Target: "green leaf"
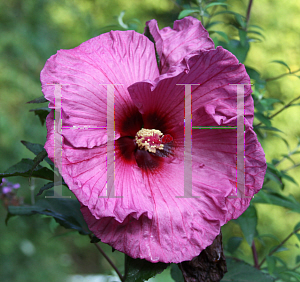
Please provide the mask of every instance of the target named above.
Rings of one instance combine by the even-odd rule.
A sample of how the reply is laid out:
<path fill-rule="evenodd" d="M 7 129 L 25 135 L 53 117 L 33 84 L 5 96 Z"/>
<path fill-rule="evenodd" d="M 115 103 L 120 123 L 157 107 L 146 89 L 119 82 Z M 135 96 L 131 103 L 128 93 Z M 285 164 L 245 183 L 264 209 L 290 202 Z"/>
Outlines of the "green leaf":
<path fill-rule="evenodd" d="M 281 100 L 273 98 L 264 98 L 260 100 L 261 105 L 262 104 L 266 111 L 269 110 L 273 110 L 274 108 L 273 109 L 273 104 L 278 103 L 284 104 L 283 103 Z"/>
<path fill-rule="evenodd" d="M 207 4 L 204 8 L 204 10 L 206 10 L 211 7 L 214 6 L 227 6 L 225 7 L 231 6 L 229 4 L 220 2 L 215 2 Z"/>
<path fill-rule="evenodd" d="M 120 26 L 117 24 L 110 24 L 112 25 L 107 25 L 103 27 L 98 29 L 97 34 L 97 35 L 109 32 L 112 30 L 120 30 Z"/>
<path fill-rule="evenodd" d="M 300 241 L 300 230 L 297 229 L 300 229 L 300 222 L 295 226 L 294 230 L 295 234 L 299 241 Z"/>
<path fill-rule="evenodd" d="M 272 252 L 276 249 L 276 251 L 273 253 L 277 253 L 289 250 L 289 249 L 283 246 L 280 246 L 277 250 L 276 247 L 277 249 L 277 246 L 273 246 L 270 250 L 270 252 Z"/>
<path fill-rule="evenodd" d="M 260 36 L 264 39 L 265 39 L 264 35 L 261 33 L 257 31 L 248 30 L 247 33 L 250 34 L 255 34 Z"/>
<path fill-rule="evenodd" d="M 251 203 L 263 203 L 272 204 L 272 202 L 270 198 L 269 197 L 269 193 L 266 193 L 263 189 L 259 191 L 257 195 L 256 193 L 251 201 L 253 202 Z"/>
<path fill-rule="evenodd" d="M 280 239 L 275 236 L 276 235 L 270 234 L 261 234 L 263 235 L 259 235 L 256 237 L 261 238 L 268 237 L 273 239 L 277 241 L 279 243 L 282 241 L 278 240 Z"/>
<path fill-rule="evenodd" d="M 256 81 L 261 79 L 261 77 L 260 73 L 256 70 L 250 67 L 246 66 L 245 67 L 247 72 L 251 79 L 254 79 Z"/>
<path fill-rule="evenodd" d="M 162 272 L 166 267 L 167 269 L 168 264 L 162 263 L 161 262 L 157 263 L 152 263 L 148 261 L 141 259 L 134 259 L 126 255 L 125 256 L 125 277 L 124 281 L 127 282 L 142 282 L 147 280 Z"/>
<path fill-rule="evenodd" d="M 300 204 L 292 195 L 286 196 L 280 194 L 276 192 L 270 192 L 266 193 L 266 192 L 262 190 L 257 194 L 255 195 L 251 202 L 254 203 L 260 203 L 271 204 L 281 206 L 289 209 L 295 212 L 296 212 L 300 213 Z"/>
<path fill-rule="evenodd" d="M 184 282 L 184 278 L 182 272 L 178 266 L 177 264 L 172 264 L 171 267 L 171 275 L 172 279 L 176 282 Z"/>
<path fill-rule="evenodd" d="M 281 177 L 297 185 L 298 186 L 299 186 L 295 179 L 292 177 L 282 172 L 281 173 Z"/>
<path fill-rule="evenodd" d="M 54 177 L 54 172 L 51 170 L 45 167 L 43 167 L 39 165 L 35 168 L 33 172 L 31 172 L 31 170 L 34 165 L 34 161 L 30 159 L 23 159 L 18 163 L 16 164 L 11 167 L 6 171 L 4 173 L 0 173 L 0 178 L 7 177 L 15 176 L 30 177 L 35 177 L 53 181 Z"/>
<path fill-rule="evenodd" d="M 300 229 L 300 221 L 299 224 L 298 222 L 294 228 L 294 232 L 296 232 L 296 230 Z M 299 231 L 298 230 L 298 232 L 299 232 Z"/>
<path fill-rule="evenodd" d="M 66 183 L 63 180 L 62 182 L 58 182 L 54 183 L 55 182 L 50 182 L 46 184 L 42 187 L 40 189 L 37 195 L 35 196 L 40 196 L 43 192 L 48 190 L 55 186 L 60 185 L 66 185 L 64 186 L 68 187 Z"/>
<path fill-rule="evenodd" d="M 45 151 L 46 152 L 43 146 L 44 145 L 29 142 L 27 141 L 21 141 L 22 144 L 29 150 L 36 155 L 37 155 L 43 151 Z M 54 165 L 52 161 L 47 157 L 46 156 L 44 160 L 50 165 L 52 169 L 54 169 Z"/>
<path fill-rule="evenodd" d="M 36 155 L 38 155 L 41 151 L 45 150 L 44 149 L 43 145 L 29 142 L 27 141 L 21 141 L 21 142 L 25 147 Z"/>
<path fill-rule="evenodd" d="M 263 31 L 265 30 L 261 27 L 257 25 L 249 25 L 249 28 L 253 28 L 251 27 L 259 29 Z"/>
<path fill-rule="evenodd" d="M 245 30 L 241 29 L 239 29 L 239 33 L 240 41 L 242 46 L 245 46 L 247 41 L 247 32 Z"/>
<path fill-rule="evenodd" d="M 289 144 L 286 139 L 282 137 L 282 136 L 277 134 L 273 134 L 274 137 L 277 137 L 282 140 L 285 144 L 288 150 L 290 151 L 290 147 Z"/>
<path fill-rule="evenodd" d="M 300 255 L 297 255 L 296 260 L 296 264 L 300 262 Z"/>
<path fill-rule="evenodd" d="M 141 22 L 137 19 L 131 19 L 129 23 L 128 21 L 128 30 L 133 30 L 137 32 L 140 26 L 141 26 Z"/>
<path fill-rule="evenodd" d="M 254 128 L 256 129 L 260 129 L 272 131 L 284 133 L 282 131 L 274 127 L 261 126 L 257 126 L 257 127 Z"/>
<path fill-rule="evenodd" d="M 267 256 L 266 259 L 267 263 L 268 271 L 270 274 L 274 274 L 273 273 L 276 267 L 276 258 L 272 256 Z"/>
<path fill-rule="evenodd" d="M 216 21 L 212 22 L 209 22 L 208 25 L 207 24 L 205 28 L 208 29 L 215 25 L 223 23 L 222 21 Z"/>
<path fill-rule="evenodd" d="M 282 260 L 282 259 L 276 256 L 273 257 L 282 265 L 282 266 L 287 267 L 287 266 L 286 262 Z"/>
<path fill-rule="evenodd" d="M 251 79 L 255 80 L 255 87 L 262 89 L 265 87 L 266 83 L 267 82 L 263 79 L 261 77 L 260 73 L 254 69 L 246 66 L 246 70 Z"/>
<path fill-rule="evenodd" d="M 257 215 L 256 208 L 252 205 L 250 205 L 246 211 L 238 218 L 234 221 L 239 224 L 246 240 L 249 245 L 250 246 L 251 246 L 255 235 L 257 233 L 256 229 L 257 223 Z"/>
<path fill-rule="evenodd" d="M 45 199 L 39 199 L 34 205 L 30 206 L 8 206 L 8 214 L 7 221 L 11 216 L 15 216 L 17 215 L 22 216 L 26 215 L 27 216 L 35 214 L 40 214 L 50 216 L 54 218 L 60 225 L 68 229 L 72 229 L 76 230 L 81 234 L 85 235 L 90 233 L 90 232 L 80 210 L 80 204 L 77 200 L 73 199 L 51 198 Z"/>
<path fill-rule="evenodd" d="M 213 16 L 216 16 L 224 14 L 233 15 L 234 17 L 239 16 L 243 19 L 245 20 L 246 18 L 242 15 L 238 13 L 231 11 L 227 11 L 228 10 L 224 11 L 221 11 L 213 14 Z"/>
<path fill-rule="evenodd" d="M 220 45 L 232 53 L 236 56 L 240 63 L 243 63 L 245 60 L 250 47 L 249 43 L 247 41 L 244 47 L 239 40 L 230 40 L 229 43 L 224 42 L 220 42 Z"/>
<path fill-rule="evenodd" d="M 53 186 L 54 188 L 54 182 L 50 182 L 46 184 L 41 188 L 40 189 L 37 195 L 35 196 L 39 196 L 40 195 L 45 191 L 52 188 Z"/>
<path fill-rule="evenodd" d="M 269 179 L 274 181 L 280 184 L 281 189 L 284 189 L 284 184 L 282 183 L 282 179 L 285 179 L 297 185 L 298 187 L 298 183 L 294 180 L 294 178 L 290 176 L 283 171 L 279 171 L 273 164 L 269 163 L 267 163 L 268 166 L 265 179 Z M 278 161 L 277 162 L 278 164 Z"/>
<path fill-rule="evenodd" d="M 282 65 L 286 67 L 289 71 L 291 74 L 291 70 L 290 67 L 283 61 L 279 60 L 275 60 L 270 63 L 277 63 Z"/>
<path fill-rule="evenodd" d="M 33 165 L 30 172 L 32 173 L 37 167 L 45 158 L 47 156 L 47 152 L 46 151 L 41 151 L 34 159 L 33 161 Z"/>
<path fill-rule="evenodd" d="M 193 13 L 199 13 L 199 10 L 193 9 L 185 9 L 187 10 L 182 10 L 179 15 L 178 18 L 179 19 L 181 19 L 187 16 L 188 16 Z"/>
<path fill-rule="evenodd" d="M 42 125 L 44 125 L 46 119 L 48 114 L 50 113 L 51 109 L 47 108 L 37 108 L 35 109 L 31 109 L 30 112 L 34 112 L 34 114 L 38 116 Z"/>
<path fill-rule="evenodd" d="M 252 42 L 262 42 L 262 40 L 260 38 L 248 37 L 247 40 L 249 43 Z"/>
<path fill-rule="evenodd" d="M 226 11 L 228 10 L 224 11 L 221 11 L 214 14 L 212 15 L 215 16 L 222 14 L 228 14 L 236 16 L 238 15 L 243 18 L 245 19 L 246 18 L 242 15 L 232 11 Z"/>
<path fill-rule="evenodd" d="M 227 259 L 226 261 L 227 263 L 227 267 L 228 271 L 225 275 L 221 282 L 271 282 L 275 280 L 270 275 L 266 274 L 250 265 L 244 262 L 231 259 Z"/>
<path fill-rule="evenodd" d="M 215 47 L 220 46 L 218 38 L 215 36 L 213 36 L 212 39 L 214 43 L 214 45 L 217 46 Z"/>
<path fill-rule="evenodd" d="M 38 155 L 40 152 L 44 150 L 44 149 L 43 145 L 29 142 L 27 141 L 23 141 L 22 139 L 21 143 L 29 150 L 36 155 Z"/>
<path fill-rule="evenodd" d="M 223 37 L 223 40 L 224 38 L 227 44 L 229 41 L 227 34 L 225 32 L 212 30 L 208 32 L 213 34 L 214 33 L 215 33 Z"/>
<path fill-rule="evenodd" d="M 257 119 L 268 127 L 272 127 L 271 121 L 270 121 L 268 117 L 261 113 L 257 112 L 256 111 L 255 116 Z"/>
<path fill-rule="evenodd" d="M 289 107 L 296 106 L 300 106 L 300 103 L 295 103 L 297 104 L 293 104 L 289 105 Z M 299 77 L 300 79 L 300 76 Z"/>
<path fill-rule="evenodd" d="M 300 281 L 300 274 L 296 272 L 289 270 L 290 271 L 285 271 L 282 273 L 287 274 L 292 277 L 296 279 L 298 280 L 296 281 Z"/>
<path fill-rule="evenodd" d="M 278 279 L 282 279 L 279 281 L 290 282 L 294 282 L 296 281 L 293 276 L 294 275 L 292 275 L 288 272 L 287 267 L 281 267 L 277 266 L 275 271 L 274 272 L 274 277 L 275 275 L 277 279 L 276 282 Z"/>
<path fill-rule="evenodd" d="M 283 184 L 281 180 L 280 177 L 278 177 L 277 173 L 272 171 L 268 168 L 267 169 L 265 177 L 265 181 L 271 180 L 278 184 L 279 184 L 282 188 Z"/>
<path fill-rule="evenodd" d="M 227 245 L 227 251 L 231 253 L 233 253 L 237 250 L 241 243 L 243 239 L 244 238 L 238 237 L 232 237 L 230 238 L 229 239 Z"/>
<path fill-rule="evenodd" d="M 246 20 L 245 22 L 246 18 L 245 17 L 237 13 L 235 15 L 236 22 L 237 21 L 242 29 L 245 29 L 246 27 Z"/>
<path fill-rule="evenodd" d="M 40 96 L 42 97 L 39 97 L 35 99 L 28 102 L 26 103 L 40 103 L 49 102 L 44 96 Z"/>

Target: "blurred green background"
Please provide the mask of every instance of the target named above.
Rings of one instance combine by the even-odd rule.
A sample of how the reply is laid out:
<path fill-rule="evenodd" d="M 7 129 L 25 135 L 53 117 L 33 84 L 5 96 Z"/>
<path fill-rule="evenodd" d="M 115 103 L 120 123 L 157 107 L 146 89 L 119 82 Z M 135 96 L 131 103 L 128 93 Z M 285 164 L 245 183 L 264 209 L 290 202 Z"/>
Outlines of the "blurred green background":
<path fill-rule="evenodd" d="M 181 10 L 170 0 L 116 0 L 106 1 L 88 0 L 60 1 L 30 0 L 9 0 L 0 2 L 0 160 L 0 171 L 2 172 L 22 158 L 34 157 L 19 141 L 23 140 L 43 144 L 46 139 L 46 128 L 40 124 L 38 117 L 28 111 L 36 107 L 25 103 L 42 95 L 39 79 L 39 74 L 47 59 L 59 49 L 70 49 L 91 38 L 118 26 L 117 16 L 125 9 L 124 23 L 137 24 L 139 33 L 143 31 L 144 23 L 153 18 L 157 19 L 160 27 L 171 26 Z M 38 216 L 23 218 L 16 217 L 11 219 L 7 227 L 5 225 L 6 209 L 0 206 L 0 265 L 1 281 L 29 282 L 42 281 L 65 281 L 68 274 L 84 274 L 111 273 L 110 267 L 85 236 L 81 236 L 76 233 L 68 233 L 49 218 Z M 261 26 L 264 30 L 265 40 L 260 43 L 251 43 L 251 47 L 245 64 L 260 71 L 264 77 L 273 77 L 287 71 L 282 65 L 270 63 L 273 59 L 285 61 L 293 71 L 300 67 L 300 2 L 296 0 L 282 1 L 261 0 L 254 2 L 251 15 L 250 23 Z M 289 213 L 283 208 L 273 206 L 259 205 L 259 230 L 263 233 L 271 233 L 283 239 L 299 220 L 299 214 Z M 285 133 L 285 137 L 293 149 L 297 141 L 296 136 L 300 136 L 300 107 L 292 107 L 275 117 L 273 124 Z M 286 103 L 300 94 L 300 78 L 293 76 L 286 76 L 267 85 L 267 96 L 277 98 Z M 268 161 L 288 152 L 283 140 L 270 135 L 263 144 Z M 27 180 L 15 177 L 9 180 L 22 183 L 17 195 L 24 198 L 25 203 L 31 203 L 30 185 Z M 231 10 L 245 14 L 248 1 L 228 1 Z M 117 252 L 111 253 L 111 247 L 103 246 L 119 267 L 123 268 L 123 255 Z M 300 201 L 299 187 L 288 182 L 284 191 L 287 196 L 291 192 Z M 230 233 L 240 234 L 238 227 L 230 222 L 223 230 L 225 237 Z M 282 256 L 292 266 L 295 260 L 296 252 L 283 252 Z M 300 166 L 289 172 L 300 184 Z M 234 36 L 234 31 L 221 24 L 216 26 L 216 30 L 226 30 Z M 251 263 L 247 246 L 245 244 L 243 257 Z M 42 181 L 35 181 L 36 190 L 42 185 Z M 293 237 L 288 244 L 295 245 L 297 240 Z M 264 246 L 258 246 L 259 252 L 264 253 Z M 282 166 L 289 167 L 288 159 Z"/>

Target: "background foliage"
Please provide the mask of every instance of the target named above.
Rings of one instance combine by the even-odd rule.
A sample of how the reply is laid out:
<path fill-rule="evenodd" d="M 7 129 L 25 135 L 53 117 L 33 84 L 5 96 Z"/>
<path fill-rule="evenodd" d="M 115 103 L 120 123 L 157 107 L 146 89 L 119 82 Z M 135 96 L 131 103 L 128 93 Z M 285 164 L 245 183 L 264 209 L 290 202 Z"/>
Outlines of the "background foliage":
<path fill-rule="evenodd" d="M 255 269 L 247 264 L 255 265 L 254 256 L 258 259 L 257 268 L 269 273 L 271 281 L 300 281 L 299 266 L 300 258 L 299 237 L 290 233 L 299 228 L 300 196 L 298 183 L 300 183 L 299 157 L 300 113 L 298 106 L 289 106 L 272 118 L 281 108 L 300 95 L 300 73 L 294 72 L 300 68 L 299 38 L 300 18 L 300 1 L 254 1 L 249 22 L 246 27 L 246 13 L 249 1 L 187 1 L 153 0 L 137 1 L 114 0 L 108 1 L 84 0 L 62 1 L 28 0 L 11 0 L 0 3 L 0 70 L 0 150 L 1 154 L 0 171 L 4 171 L 24 158 L 34 159 L 35 155 L 24 147 L 19 140 L 44 144 L 46 136 L 45 126 L 41 126 L 38 116 L 28 112 L 30 109 L 46 107 L 46 104 L 25 104 L 41 95 L 39 74 L 47 59 L 59 49 L 70 49 L 99 34 L 114 29 L 135 29 L 142 33 L 145 21 L 156 18 L 160 27 L 171 26 L 178 17 L 190 14 L 203 20 L 216 44 L 230 50 L 245 64 L 254 84 L 254 97 L 256 110 L 255 129 L 263 145 L 269 165 L 264 188 L 254 199 L 251 206 L 238 220 L 230 222 L 222 228 L 224 245 L 229 266 L 231 270 L 222 281 L 240 281 L 247 278 L 251 281 L 261 281 L 255 276 Z M 66 281 L 69 274 L 111 274 L 111 267 L 89 242 L 89 238 L 58 225 L 57 221 L 81 231 L 85 229 L 76 218 L 59 218 L 59 211 L 53 206 L 50 218 L 40 202 L 44 195 L 35 197 L 39 189 L 49 181 L 33 178 L 29 184 L 28 178 L 12 177 L 9 181 L 22 183 L 18 193 L 18 200 L 35 206 L 29 210 L 19 210 L 9 209 L 11 213 L 31 214 L 33 210 L 43 215 L 12 217 L 5 227 L 6 207 L 0 207 L 0 228 L 1 232 L 0 251 L 0 269 L 3 281 L 40 281 L 46 277 L 48 281 Z M 110 247 L 99 243 L 120 270 L 124 271 L 123 254 L 111 251 Z M 175 281 L 181 281 L 176 266 L 166 269 L 157 279 L 171 281 L 170 271 Z M 236 271 L 250 271 L 252 275 L 236 276 Z M 293 235 L 280 245 L 289 234 Z M 254 255 L 253 241 L 257 255 Z M 212 17 L 208 16 L 215 13 L 220 13 Z M 47 166 L 44 160 L 40 165 Z M 226 13 L 227 10 L 238 14 Z M 300 102 L 296 99 L 293 104 Z"/>

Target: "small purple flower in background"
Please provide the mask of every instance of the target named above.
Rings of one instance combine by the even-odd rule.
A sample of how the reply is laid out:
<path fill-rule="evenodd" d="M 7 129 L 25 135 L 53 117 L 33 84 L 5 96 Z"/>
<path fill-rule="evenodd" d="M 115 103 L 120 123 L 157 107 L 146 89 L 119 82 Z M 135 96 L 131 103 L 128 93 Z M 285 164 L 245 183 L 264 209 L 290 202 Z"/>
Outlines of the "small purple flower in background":
<path fill-rule="evenodd" d="M 0 198 L 3 202 L 2 201 L 3 204 L 6 208 L 11 205 L 16 206 L 22 205 L 23 203 L 23 199 L 22 197 L 18 197 L 15 193 L 15 190 L 20 188 L 20 184 L 18 183 L 15 184 L 8 181 L 4 178 L 2 178 L 2 183 L 0 183 Z"/>
<path fill-rule="evenodd" d="M 3 194 L 7 194 L 13 192 L 14 189 L 16 189 L 20 188 L 20 184 L 18 183 L 14 184 L 8 181 L 4 178 L 3 177 L 2 182 L 0 185 L 1 189 L 1 193 Z"/>
<path fill-rule="evenodd" d="M 250 198 L 228 198 L 236 189 L 236 129 L 192 129 L 192 189 L 194 198 L 180 198 L 184 193 L 184 87 L 177 84 L 201 84 L 193 87 L 192 96 L 192 126 L 231 127 L 237 126 L 237 87 L 229 84 L 250 84 L 250 80 L 243 65 L 239 63 L 235 56 L 221 47 L 214 48 L 213 42 L 199 21 L 191 17 L 174 22 L 174 27 L 160 30 L 155 20 L 148 21 L 147 28 L 155 42 L 155 46 L 160 59 L 160 67 L 157 66 L 154 44 L 145 36 L 132 31 L 113 31 L 88 40 L 72 50 L 60 50 L 48 60 L 41 74 L 42 90 L 52 110 L 47 119 L 47 140 L 45 147 L 50 158 L 54 161 L 54 118 L 55 100 L 53 83 L 63 84 L 61 108 L 62 124 L 62 165 L 59 169 L 65 181 L 81 203 L 81 210 L 90 229 L 102 241 L 135 258 L 147 259 L 152 262 L 180 262 L 190 260 L 211 244 L 220 231 L 220 227 L 230 220 L 239 217 L 249 206 Z M 266 169 L 264 153 L 252 128 L 254 110 L 251 87 L 247 85 L 245 92 L 245 195 L 251 197 L 261 189 Z M 106 198 L 107 161 L 107 84 L 116 84 L 115 89 L 115 174 L 114 178 L 115 195 L 123 198 Z"/>

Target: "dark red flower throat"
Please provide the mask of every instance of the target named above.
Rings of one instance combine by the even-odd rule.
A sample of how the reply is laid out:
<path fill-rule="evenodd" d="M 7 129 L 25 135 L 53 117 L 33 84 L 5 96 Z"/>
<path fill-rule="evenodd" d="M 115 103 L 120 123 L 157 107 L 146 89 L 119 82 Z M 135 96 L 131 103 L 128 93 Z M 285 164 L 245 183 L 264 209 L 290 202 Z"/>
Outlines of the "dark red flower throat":
<path fill-rule="evenodd" d="M 132 165 L 137 164 L 139 168 L 146 172 L 153 171 L 159 169 L 166 160 L 164 159 L 172 154 L 173 148 L 173 136 L 168 125 L 166 118 L 155 112 L 142 115 L 135 107 L 127 110 L 120 124 L 120 129 L 116 123 L 116 128 L 120 130 L 121 136 L 115 143 L 116 145 L 116 157 L 120 157 L 127 163 Z"/>

